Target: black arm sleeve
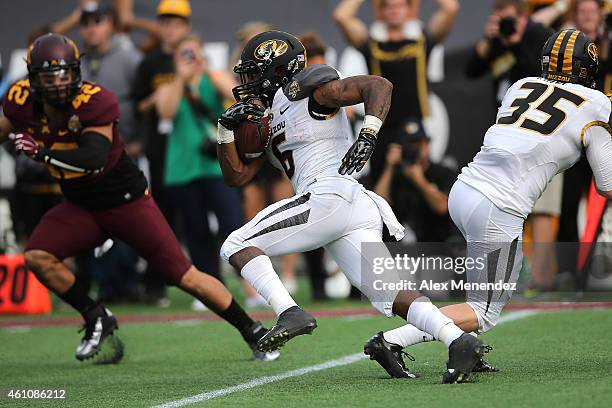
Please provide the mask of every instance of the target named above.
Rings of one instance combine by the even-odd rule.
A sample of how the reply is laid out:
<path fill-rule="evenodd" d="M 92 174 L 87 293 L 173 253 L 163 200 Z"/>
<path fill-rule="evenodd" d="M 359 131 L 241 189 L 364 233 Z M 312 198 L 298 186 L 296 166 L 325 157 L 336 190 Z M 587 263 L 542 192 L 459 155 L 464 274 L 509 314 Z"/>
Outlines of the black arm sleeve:
<path fill-rule="evenodd" d="M 103 169 L 108 157 L 111 147 L 111 142 L 103 135 L 96 132 L 89 131 L 81 134 L 78 142 L 79 148 L 71 150 L 54 150 L 44 149 L 41 151 L 42 159 L 45 163 L 58 167 L 72 171 L 86 173 L 97 173 Z"/>

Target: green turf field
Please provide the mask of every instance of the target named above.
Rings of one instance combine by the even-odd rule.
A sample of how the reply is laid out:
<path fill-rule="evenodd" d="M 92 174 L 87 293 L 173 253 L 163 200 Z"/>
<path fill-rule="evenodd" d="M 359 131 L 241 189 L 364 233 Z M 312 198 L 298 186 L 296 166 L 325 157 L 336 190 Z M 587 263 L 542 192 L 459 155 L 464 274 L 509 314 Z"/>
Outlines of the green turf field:
<path fill-rule="evenodd" d="M 73 351 L 80 337 L 73 325 L 57 327 L 33 328 L 28 331 L 0 329 L 0 389 L 17 388 L 41 389 L 48 388 L 66 389 L 67 399 L 51 405 L 67 407 L 147 407 L 246 383 L 253 380 L 352 356 L 356 362 L 282 379 L 186 406 L 251 406 L 256 407 L 317 406 L 426 406 L 467 407 L 544 406 L 549 407 L 584 406 L 603 407 L 612 405 L 612 347 L 609 342 L 612 331 L 612 310 L 583 310 L 539 313 L 504 323 L 484 337 L 494 348 L 487 359 L 502 369 L 501 373 L 477 375 L 470 384 L 436 385 L 446 360 L 444 347 L 437 342 L 415 346 L 410 350 L 417 360 L 408 366 L 422 376 L 415 380 L 391 380 L 376 363 L 356 358 L 366 340 L 378 330 L 392 328 L 402 321 L 369 316 L 321 318 L 314 335 L 297 338 L 285 347 L 280 360 L 271 363 L 255 362 L 236 331 L 223 322 L 180 322 L 123 324 L 119 333 L 126 346 L 126 357 L 119 365 L 95 365 L 90 362 L 80 363 L 73 358 Z M 113 309 L 119 317 L 137 312 L 168 313 L 187 312 L 188 299 L 178 297 L 170 310 L 157 310 L 126 306 Z M 49 405 L 49 402 L 15 401 L 2 397 L 0 406 L 12 407 Z M 342 302 L 344 308 L 364 307 L 363 303 Z"/>

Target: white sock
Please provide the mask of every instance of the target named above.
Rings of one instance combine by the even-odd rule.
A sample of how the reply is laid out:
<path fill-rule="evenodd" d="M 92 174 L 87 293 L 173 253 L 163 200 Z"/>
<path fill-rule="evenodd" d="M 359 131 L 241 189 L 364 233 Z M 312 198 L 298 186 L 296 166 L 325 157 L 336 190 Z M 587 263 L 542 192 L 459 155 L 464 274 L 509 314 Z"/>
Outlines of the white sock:
<path fill-rule="evenodd" d="M 251 284 L 256 290 L 258 294 L 262 296 L 273 309 L 277 316 L 289 308 L 297 305 L 283 285 L 279 277 L 274 270 L 273 266 L 269 257 L 265 255 L 261 255 L 252 259 L 244 266 L 240 272 L 243 278 Z"/>
<path fill-rule="evenodd" d="M 427 333 L 418 329 L 410 324 L 382 333 L 385 340 L 391 343 L 399 345 L 403 348 L 407 347 L 411 345 L 423 342 L 433 341 L 434 337 Z"/>
<path fill-rule="evenodd" d="M 408 311 L 407 320 L 417 328 L 428 333 L 437 339 L 445 343 L 448 348 L 455 339 L 461 336 L 464 332 L 455 325 L 451 319 L 446 316 L 425 296 L 421 296 L 413 301 Z"/>

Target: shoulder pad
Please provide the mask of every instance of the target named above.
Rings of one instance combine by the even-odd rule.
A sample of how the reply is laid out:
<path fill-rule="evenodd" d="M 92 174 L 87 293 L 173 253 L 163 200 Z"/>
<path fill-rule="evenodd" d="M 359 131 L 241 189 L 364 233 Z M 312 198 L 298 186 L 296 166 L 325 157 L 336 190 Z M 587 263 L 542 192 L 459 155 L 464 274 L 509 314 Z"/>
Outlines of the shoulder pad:
<path fill-rule="evenodd" d="M 293 77 L 292 81 L 283 88 L 283 92 L 290 101 L 296 101 L 309 97 L 315 89 L 326 83 L 340 78 L 338 72 L 333 68 L 327 65 L 317 64 L 308 67 L 304 70 L 298 73 Z"/>
<path fill-rule="evenodd" d="M 29 111 L 28 106 L 32 102 L 30 85 L 28 79 L 23 79 L 16 82 L 10 86 L 3 101 L 3 111 L 5 116 L 14 124 L 21 121 L 27 121 L 25 117 Z"/>
<path fill-rule="evenodd" d="M 119 117 L 119 109 L 117 101 L 114 95 L 103 87 L 97 84 L 91 83 L 84 83 L 79 93 L 72 101 L 72 110 L 79 118 L 84 127 L 91 126 L 102 126 L 116 121 Z"/>
<path fill-rule="evenodd" d="M 31 93 L 29 80 L 25 79 L 17 81 L 10 86 L 7 92 L 5 100 L 7 102 L 13 104 L 17 106 L 21 106 L 25 105 L 28 100 Z"/>

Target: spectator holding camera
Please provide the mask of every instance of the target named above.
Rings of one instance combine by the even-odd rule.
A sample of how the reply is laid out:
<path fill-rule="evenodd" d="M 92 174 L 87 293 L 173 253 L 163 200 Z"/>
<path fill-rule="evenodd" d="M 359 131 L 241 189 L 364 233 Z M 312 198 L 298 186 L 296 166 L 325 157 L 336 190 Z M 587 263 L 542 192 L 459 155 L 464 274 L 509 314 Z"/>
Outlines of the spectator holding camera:
<path fill-rule="evenodd" d="M 224 182 L 216 154 L 216 125 L 218 116 L 224 111 L 223 98 L 230 96 L 234 81 L 228 73 L 210 71 L 202 50 L 202 42 L 196 35 L 191 34 L 179 41 L 174 56 L 176 74 L 171 82 L 161 85 L 156 93 L 155 106 L 160 118 L 173 122 L 168 137 L 164 174 L 164 181 L 175 208 L 182 218 L 186 241 L 192 261 L 196 267 L 221 280 L 217 245 L 212 235 L 208 219 L 208 212 L 213 212 L 218 221 L 221 238 L 241 226 L 243 220 L 239 191 Z"/>
<path fill-rule="evenodd" d="M 403 144 L 390 143 L 386 152 L 386 163 L 382 173 L 375 187 L 375 192 L 387 200 L 391 205 L 400 222 L 412 229 L 418 242 L 445 242 L 453 235 L 455 228 L 448 213 L 448 195 L 457 175 L 454 171 L 440 164 L 430 161 L 429 140 L 420 127 L 419 122 L 406 122 L 402 127 L 402 135 L 396 135 L 397 140 L 404 140 Z"/>
<path fill-rule="evenodd" d="M 520 0 L 495 0 L 493 11 L 489 17 L 485 26 L 484 38 L 477 43 L 473 54 L 466 67 L 466 75 L 471 78 L 481 77 L 486 74 L 490 74 L 494 81 L 495 100 L 498 105 L 511 84 L 520 79 L 530 76 L 538 76 L 542 73 L 539 60 L 543 45 L 551 34 L 553 30 L 531 20 L 526 13 L 524 1 Z"/>

